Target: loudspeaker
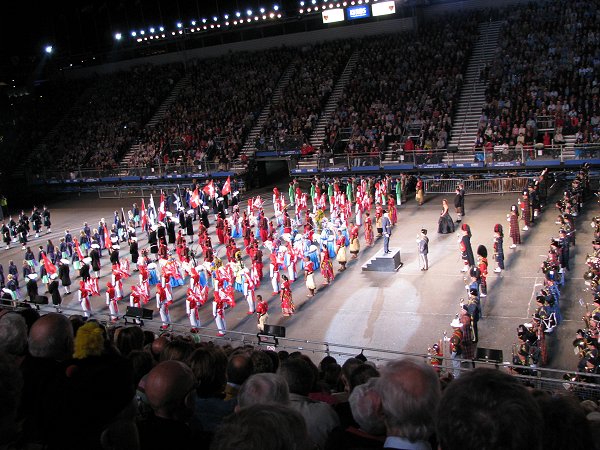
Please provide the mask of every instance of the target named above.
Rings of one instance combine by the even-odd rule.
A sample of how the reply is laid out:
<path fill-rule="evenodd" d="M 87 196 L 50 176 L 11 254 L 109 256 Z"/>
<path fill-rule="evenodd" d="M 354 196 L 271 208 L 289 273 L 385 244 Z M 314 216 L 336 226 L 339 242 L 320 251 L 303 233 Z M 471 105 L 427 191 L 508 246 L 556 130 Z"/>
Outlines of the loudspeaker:
<path fill-rule="evenodd" d="M 281 326 L 264 324 L 264 330 L 262 334 L 263 334 L 276 337 L 285 337 L 286 331 L 285 327 Z"/>
<path fill-rule="evenodd" d="M 38 295 L 35 299 L 31 300 L 31 304 L 32 303 L 40 305 L 44 305 L 48 304 L 48 298 L 49 297 L 45 296 Z"/>
<path fill-rule="evenodd" d="M 487 362 L 503 363 L 503 350 L 483 348 L 479 347 L 481 348 L 477 348 L 476 357 L 474 358 L 478 361 Z"/>
<path fill-rule="evenodd" d="M 153 318 L 153 310 L 149 309 L 127 306 L 125 316 L 134 318 L 150 320 Z"/>

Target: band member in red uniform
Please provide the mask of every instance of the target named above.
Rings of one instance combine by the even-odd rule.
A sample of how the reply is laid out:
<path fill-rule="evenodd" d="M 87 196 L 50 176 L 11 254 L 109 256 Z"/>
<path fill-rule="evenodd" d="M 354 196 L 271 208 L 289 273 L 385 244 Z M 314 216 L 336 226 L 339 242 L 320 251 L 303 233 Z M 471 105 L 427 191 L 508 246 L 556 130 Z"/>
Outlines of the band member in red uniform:
<path fill-rule="evenodd" d="M 365 214 L 365 239 L 366 243 L 368 246 L 372 246 L 374 241 L 373 227 L 372 220 L 369 213 L 368 210 Z"/>
<path fill-rule="evenodd" d="M 311 261 L 309 256 L 305 256 L 304 261 L 304 268 L 305 274 L 306 286 L 309 292 L 306 297 L 314 297 L 316 290 L 316 285 L 314 279 L 314 263 Z"/>
<path fill-rule="evenodd" d="M 332 262 L 330 258 L 328 250 L 326 245 L 323 245 L 321 252 L 321 259 L 320 263 L 321 267 L 321 273 L 325 280 L 325 285 L 328 285 L 334 278 L 334 274 L 333 269 Z"/>
<path fill-rule="evenodd" d="M 290 286 L 290 281 L 286 275 L 282 275 L 281 292 L 281 303 L 282 311 L 283 315 L 287 317 L 293 314 L 295 310 L 295 307 L 293 302 L 291 289 Z"/>
<path fill-rule="evenodd" d="M 269 308 L 267 302 L 263 300 L 261 294 L 256 296 L 257 303 L 256 307 L 257 321 L 258 321 L 257 326 L 260 331 L 264 331 L 264 326 L 268 317 L 268 310 Z"/>
<path fill-rule="evenodd" d="M 350 246 L 350 252 L 352 255 L 352 259 L 356 259 L 358 254 L 360 250 L 359 233 L 359 227 L 353 222 L 351 221 L 349 230 Z"/>

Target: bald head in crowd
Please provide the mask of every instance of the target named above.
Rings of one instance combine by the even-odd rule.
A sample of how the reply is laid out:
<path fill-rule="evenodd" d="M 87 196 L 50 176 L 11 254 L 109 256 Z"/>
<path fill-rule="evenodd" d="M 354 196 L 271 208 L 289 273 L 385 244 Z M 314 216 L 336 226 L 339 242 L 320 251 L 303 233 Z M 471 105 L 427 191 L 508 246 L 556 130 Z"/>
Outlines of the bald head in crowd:
<path fill-rule="evenodd" d="M 182 362 L 172 360 L 160 363 L 154 368 L 150 372 L 147 377 L 145 390 L 148 401 L 156 416 L 168 419 L 180 420 L 189 415 L 190 409 L 193 405 L 186 403 L 186 397 L 194 391 L 195 383 L 195 378 L 191 369 Z"/>
<path fill-rule="evenodd" d="M 72 357 L 74 346 L 74 339 L 73 328 L 69 320 L 65 316 L 55 313 L 50 313 L 37 320 L 32 326 L 29 335 L 28 343 L 30 354 L 35 357 L 63 361 Z"/>

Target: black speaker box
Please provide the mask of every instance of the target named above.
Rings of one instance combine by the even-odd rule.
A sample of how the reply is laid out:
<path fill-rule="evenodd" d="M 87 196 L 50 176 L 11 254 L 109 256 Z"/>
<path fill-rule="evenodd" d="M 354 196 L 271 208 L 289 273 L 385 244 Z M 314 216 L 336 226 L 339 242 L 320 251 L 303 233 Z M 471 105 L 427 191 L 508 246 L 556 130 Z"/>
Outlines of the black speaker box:
<path fill-rule="evenodd" d="M 150 309 L 134 307 L 128 306 L 126 310 L 126 312 L 125 316 L 128 317 L 136 318 L 140 319 L 151 320 L 153 316 L 153 310 Z"/>
<path fill-rule="evenodd" d="M 481 348 L 477 348 L 476 357 L 476 361 L 488 362 L 503 363 L 503 350 L 485 348 L 479 347 Z"/>
<path fill-rule="evenodd" d="M 264 324 L 264 330 L 263 334 L 276 337 L 285 337 L 286 331 L 285 327 L 281 326 Z"/>

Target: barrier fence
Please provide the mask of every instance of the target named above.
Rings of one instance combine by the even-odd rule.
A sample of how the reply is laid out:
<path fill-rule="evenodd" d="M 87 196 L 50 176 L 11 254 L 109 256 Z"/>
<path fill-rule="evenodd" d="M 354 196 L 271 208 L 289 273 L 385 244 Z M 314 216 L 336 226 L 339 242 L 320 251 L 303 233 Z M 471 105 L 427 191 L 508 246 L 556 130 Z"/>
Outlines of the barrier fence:
<path fill-rule="evenodd" d="M 470 195 L 475 194 L 503 194 L 508 193 L 523 192 L 531 182 L 535 181 L 535 177 L 508 177 L 504 178 L 470 179 L 424 179 L 425 188 L 425 192 L 431 194 L 449 194 L 454 193 L 458 184 L 463 184 L 466 192 Z"/>
<path fill-rule="evenodd" d="M 249 345 L 271 350 L 299 351 L 309 356 L 317 364 L 324 356 L 333 356 L 343 360 L 363 353 L 368 360 L 381 364 L 405 357 L 415 358 L 431 364 L 432 356 L 428 354 L 406 352 L 300 339 L 262 335 L 228 330 L 225 336 L 216 336 L 216 330 L 200 326 L 197 333 L 191 333 L 187 324 L 172 324 L 168 332 L 187 336 L 195 343 L 212 341 L 224 345 L 240 346 Z M 536 388 L 557 392 L 571 391 L 583 399 L 600 399 L 600 375 L 592 374 L 579 374 L 584 376 L 583 380 L 574 381 L 574 373 L 561 370 L 517 365 L 504 361 L 464 360 L 440 356 L 434 356 L 440 363 L 438 367 L 441 373 L 453 372 L 452 361 L 461 362 L 460 372 L 472 370 L 477 367 L 489 367 L 511 373 L 523 383 Z M 124 326 L 122 319 L 118 324 L 111 323 L 109 314 L 103 311 L 94 313 L 93 318 L 105 326 Z M 143 328 L 158 334 L 163 333 L 160 329 L 161 323 L 158 319 L 144 320 Z M 65 315 L 81 314 L 81 310 L 62 306 L 59 312 Z M 40 314 L 59 311 L 54 305 L 40 305 Z M 22 310 L 22 306 L 10 306 L 2 305 L 1 309 Z M 133 325 L 133 318 L 128 318 L 128 324 Z M 525 370 L 530 374 L 522 374 Z"/>

